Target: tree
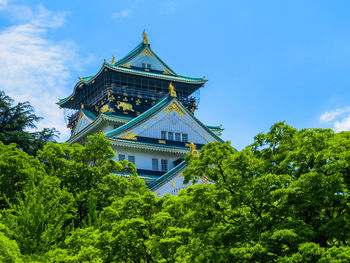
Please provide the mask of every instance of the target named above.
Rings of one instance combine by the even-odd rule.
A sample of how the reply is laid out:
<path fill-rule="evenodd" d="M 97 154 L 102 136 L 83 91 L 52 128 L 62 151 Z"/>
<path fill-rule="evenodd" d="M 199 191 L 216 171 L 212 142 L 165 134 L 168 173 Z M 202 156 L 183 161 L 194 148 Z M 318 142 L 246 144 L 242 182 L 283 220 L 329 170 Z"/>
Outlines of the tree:
<path fill-rule="evenodd" d="M 115 155 L 110 145 L 110 141 L 106 139 L 103 134 L 95 134 L 88 137 L 88 141 L 85 146 L 78 144 L 69 145 L 68 143 L 59 144 L 50 142 L 44 146 L 43 150 L 38 152 L 38 157 L 44 164 L 48 175 L 58 177 L 61 183 L 61 187 L 66 189 L 73 194 L 78 209 L 76 221 L 76 226 L 84 224 L 90 225 L 96 223 L 97 213 L 101 211 L 106 200 L 98 198 L 98 194 L 103 194 L 98 189 L 99 185 L 103 184 L 105 176 L 115 173 L 131 173 L 131 175 L 136 175 L 136 167 L 130 162 L 126 161 L 118 162 L 112 159 Z M 105 191 L 103 197 L 107 199 L 110 198 Z M 145 188 L 144 184 L 139 186 Z"/>
<path fill-rule="evenodd" d="M 25 197 L 27 191 L 32 183 L 37 183 L 44 177 L 45 173 L 44 167 L 38 160 L 19 149 L 17 149 L 15 144 L 5 145 L 0 141 L 0 209 L 8 208 L 10 204 L 17 205 L 19 200 Z"/>
<path fill-rule="evenodd" d="M 20 102 L 13 106 L 13 100 L 2 91 L 0 91 L 0 140 L 5 144 L 16 143 L 17 147 L 32 155 L 36 154 L 37 150 L 41 149 L 46 142 L 53 141 L 58 137 L 59 133 L 55 128 L 50 129 L 45 127 L 42 131 L 31 132 L 25 131 L 28 129 L 35 129 L 38 121 L 42 119 L 34 114 L 34 108 L 27 102 Z"/>
<path fill-rule="evenodd" d="M 229 144 L 212 143 L 203 147 L 199 158 L 190 155 L 185 159 L 192 164 L 184 173 L 187 181 L 203 174 L 216 184 L 208 187 L 196 186 L 180 194 L 182 201 L 180 205 L 184 217 L 189 217 L 184 222 L 184 226 L 194 229 L 192 238 L 200 241 L 190 248 L 194 253 L 187 252 L 193 261 L 204 255 L 200 248 L 206 246 L 210 256 L 215 255 L 217 263 L 228 259 L 239 262 L 261 261 L 266 262 L 289 260 L 306 253 L 305 244 L 312 244 L 324 251 L 317 258 L 318 250 L 310 251 L 316 258 L 320 259 L 333 248 L 341 247 L 348 252 L 350 239 L 350 209 L 349 205 L 350 191 L 349 177 L 350 173 L 350 132 L 335 133 L 331 130 L 323 129 L 304 129 L 299 131 L 283 123 L 276 123 L 268 133 L 256 135 L 254 143 L 240 152 L 235 152 Z M 207 231 L 200 228 L 203 224 Z M 205 207 L 201 200 L 205 200 Z"/>

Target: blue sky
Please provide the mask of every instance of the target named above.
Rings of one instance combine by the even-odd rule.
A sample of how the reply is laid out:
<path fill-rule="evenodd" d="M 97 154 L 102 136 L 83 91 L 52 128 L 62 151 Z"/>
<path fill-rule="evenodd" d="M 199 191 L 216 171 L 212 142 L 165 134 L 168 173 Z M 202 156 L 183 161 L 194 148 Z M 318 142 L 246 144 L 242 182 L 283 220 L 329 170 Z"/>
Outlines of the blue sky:
<path fill-rule="evenodd" d="M 145 28 L 153 50 L 178 74 L 196 77 L 205 76 L 209 81 L 201 91 L 201 98 L 197 117 L 207 125 L 222 124 L 225 129 L 223 139 L 231 141 L 234 146 L 241 149 L 252 142 L 255 135 L 260 132 L 266 132 L 276 121 L 285 121 L 297 128 L 332 128 L 336 131 L 350 130 L 350 9 L 350 1 L 175 1 L 168 0 L 102 1 L 74 1 L 0 0 L 0 87 L 17 101 L 29 100 L 35 107 L 38 114 L 45 117 L 38 127 L 56 127 L 62 131 L 62 141 L 69 135 L 63 119 L 63 112 L 54 104 L 57 100 L 70 94 L 79 76 L 94 75 L 100 68 L 105 57 L 109 61 L 114 54 L 118 60 L 138 44 L 142 38 L 141 33 Z"/>

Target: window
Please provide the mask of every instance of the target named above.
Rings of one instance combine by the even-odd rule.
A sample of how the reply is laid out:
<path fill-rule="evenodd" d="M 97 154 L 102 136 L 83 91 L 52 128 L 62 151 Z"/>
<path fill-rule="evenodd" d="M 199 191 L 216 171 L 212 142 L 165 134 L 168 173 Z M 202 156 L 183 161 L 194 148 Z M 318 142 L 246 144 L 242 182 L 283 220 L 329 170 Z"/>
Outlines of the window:
<path fill-rule="evenodd" d="M 166 131 L 161 131 L 161 139 L 166 140 Z"/>
<path fill-rule="evenodd" d="M 168 160 L 163 160 L 162 158 L 161 163 L 161 171 L 163 172 L 167 172 L 168 170 Z"/>
<path fill-rule="evenodd" d="M 125 160 L 125 155 L 121 154 L 119 154 L 118 157 L 119 161 L 121 161 Z"/>
<path fill-rule="evenodd" d="M 174 140 L 173 136 L 173 132 L 168 132 L 168 140 Z"/>
<path fill-rule="evenodd" d="M 146 67 L 145 63 L 142 63 L 142 68 L 145 68 Z"/>
<path fill-rule="evenodd" d="M 133 163 L 134 165 L 135 163 L 135 156 L 128 156 L 128 161 Z"/>
<path fill-rule="evenodd" d="M 147 64 L 147 68 L 150 69 L 151 69 L 151 64 Z"/>
<path fill-rule="evenodd" d="M 157 171 L 159 170 L 158 163 L 158 159 L 154 158 L 152 158 L 152 170 Z"/>
<path fill-rule="evenodd" d="M 181 137 L 179 136 L 182 134 L 178 133 L 175 133 L 175 141 L 181 141 Z"/>
<path fill-rule="evenodd" d="M 186 134 L 182 134 L 182 141 L 184 142 L 188 142 L 188 135 Z"/>

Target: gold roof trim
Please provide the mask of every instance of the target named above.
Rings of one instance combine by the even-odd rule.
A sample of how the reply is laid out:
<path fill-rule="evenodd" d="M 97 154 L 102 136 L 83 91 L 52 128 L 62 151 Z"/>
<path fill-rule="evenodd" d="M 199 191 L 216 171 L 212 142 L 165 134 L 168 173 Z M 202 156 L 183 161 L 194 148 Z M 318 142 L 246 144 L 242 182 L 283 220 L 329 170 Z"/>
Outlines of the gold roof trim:
<path fill-rule="evenodd" d="M 147 36 L 145 32 L 145 29 L 142 34 L 143 36 L 143 44 L 149 44 Z"/>

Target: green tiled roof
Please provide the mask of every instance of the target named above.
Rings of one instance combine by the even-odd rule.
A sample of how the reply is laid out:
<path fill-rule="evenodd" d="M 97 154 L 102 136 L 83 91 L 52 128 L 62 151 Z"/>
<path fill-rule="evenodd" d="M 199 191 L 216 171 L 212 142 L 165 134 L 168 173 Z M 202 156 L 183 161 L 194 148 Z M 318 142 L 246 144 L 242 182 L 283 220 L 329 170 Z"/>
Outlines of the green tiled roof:
<path fill-rule="evenodd" d="M 164 74 L 153 72 L 146 72 L 148 71 L 134 69 L 117 66 L 107 63 L 107 64 L 111 69 L 115 69 L 129 73 L 136 73 L 147 76 L 160 78 L 164 78 L 176 81 L 177 80 L 181 81 L 194 82 L 198 82 L 203 83 L 207 81 L 202 78 L 196 78 L 179 75 L 172 75 Z"/>
<path fill-rule="evenodd" d="M 164 62 L 154 53 L 149 44 L 144 44 L 142 42 L 132 50 L 124 57 L 113 64 L 105 63 L 97 74 L 80 78 L 80 80 L 75 86 L 72 94 L 65 98 L 61 99 L 56 103 L 61 106 L 65 101 L 74 96 L 77 88 L 81 83 L 87 83 L 94 79 L 103 72 L 103 70 L 106 66 L 111 69 L 127 73 L 134 73 L 145 76 L 164 79 L 172 81 L 178 81 L 188 83 L 202 84 L 207 81 L 203 78 L 196 78 L 178 75 Z M 122 65 L 126 63 L 132 59 L 137 55 L 142 52 L 145 48 L 149 48 L 149 49 L 158 60 L 174 75 L 165 74 L 154 72 L 147 72 L 142 70 L 138 70 L 124 67 Z"/>
<path fill-rule="evenodd" d="M 109 137 L 115 135 L 128 129 L 136 125 L 141 122 L 145 119 L 149 117 L 150 115 L 155 113 L 166 104 L 173 99 L 170 95 L 171 94 L 167 94 L 152 107 L 140 115 L 129 122 L 114 130 L 107 133 L 106 136 Z M 203 127 L 206 131 L 220 142 L 224 142 L 222 139 L 213 132 L 205 125 L 194 116 L 189 110 L 184 107 L 183 107 L 185 111 Z"/>
<path fill-rule="evenodd" d="M 121 59 L 115 63 L 113 64 L 116 65 L 121 65 L 125 63 L 130 60 L 138 54 L 144 49 L 145 45 L 145 43 L 144 45 L 142 41 L 141 43 L 132 50 L 125 56 Z"/>
<path fill-rule="evenodd" d="M 112 140 L 124 142 L 129 142 L 135 144 L 144 144 L 154 146 L 160 146 L 166 148 L 172 148 L 184 150 L 189 150 L 189 147 L 178 146 L 172 145 L 168 145 L 159 143 L 143 142 L 138 141 L 134 140 L 122 139 L 117 139 L 113 138 Z"/>
<path fill-rule="evenodd" d="M 180 172 L 185 169 L 188 165 L 189 164 L 184 161 L 183 161 L 172 169 L 166 173 L 158 179 L 148 185 L 148 188 L 153 191 L 160 187 L 160 186 L 174 178 Z"/>
<path fill-rule="evenodd" d="M 103 114 L 114 117 L 126 119 L 133 119 L 134 117 L 125 116 L 123 115 L 124 116 L 120 115 L 117 115 L 113 113 L 109 112 L 104 112 Z"/>
<path fill-rule="evenodd" d="M 207 125 L 206 127 L 210 129 L 220 130 L 224 130 L 221 128 L 221 124 L 220 126 L 211 126 Z"/>
<path fill-rule="evenodd" d="M 138 74 L 144 76 L 152 77 L 160 79 L 164 79 L 172 81 L 178 81 L 187 83 L 202 84 L 208 81 L 202 78 L 196 78 L 179 75 L 172 75 L 164 74 L 153 72 L 146 72 L 146 71 L 127 68 L 122 67 L 113 65 L 113 64 L 106 63 L 101 69 L 95 76 L 84 77 L 82 81 L 84 82 L 88 82 L 95 78 L 100 74 L 102 74 L 103 70 L 106 65 L 109 69 L 132 74 Z M 62 105 L 65 101 L 74 96 L 75 93 L 79 83 L 81 83 L 81 81 L 79 81 L 75 86 L 72 94 L 65 98 L 61 99 L 57 103 L 58 105 Z"/>
<path fill-rule="evenodd" d="M 95 76 L 94 75 L 90 76 L 82 77 L 81 79 L 86 82 L 93 78 Z"/>
<path fill-rule="evenodd" d="M 98 117 L 90 111 L 85 109 L 84 109 L 82 110 L 85 115 L 91 119 L 94 120 Z"/>
<path fill-rule="evenodd" d="M 139 177 L 143 177 L 151 179 L 156 179 L 160 177 L 155 175 L 144 174 L 138 173 L 137 176 Z M 118 173 L 114 173 L 112 174 L 119 175 L 130 176 L 133 174 L 131 173 L 123 173 L 125 174 Z"/>

